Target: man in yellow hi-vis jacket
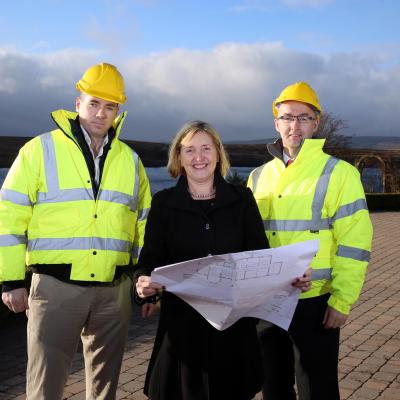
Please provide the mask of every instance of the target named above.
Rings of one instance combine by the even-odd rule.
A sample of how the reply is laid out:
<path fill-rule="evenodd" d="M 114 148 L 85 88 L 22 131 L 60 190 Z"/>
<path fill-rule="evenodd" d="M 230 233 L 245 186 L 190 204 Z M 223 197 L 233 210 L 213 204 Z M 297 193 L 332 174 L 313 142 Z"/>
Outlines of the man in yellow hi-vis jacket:
<path fill-rule="evenodd" d="M 87 399 L 113 399 L 115 396 L 131 312 L 131 271 L 143 243 L 145 224 L 151 200 L 149 184 L 144 168 L 136 153 L 118 139 L 126 113 L 118 114 L 120 105 L 126 101 L 123 77 L 113 65 L 102 63 L 89 68 L 75 86 L 82 93 L 76 100 L 76 112 L 60 110 L 51 113 L 57 129 L 33 138 L 21 149 L 6 178 L 0 193 L 0 281 L 2 285 L 2 301 L 14 312 L 28 311 L 28 344 L 27 399 L 32 400 L 54 400 L 61 399 L 80 336 L 82 340 L 85 361 Z M 26 265 L 33 271 L 29 298 L 24 286 Z"/>
<path fill-rule="evenodd" d="M 260 339 L 264 358 L 265 370 L 264 398 L 270 400 L 287 400 L 296 399 L 294 387 L 294 373 L 295 369 L 299 399 L 304 400 L 339 400 L 338 373 L 339 329 L 345 322 L 352 306 L 358 298 L 363 284 L 371 251 L 372 227 L 359 174 L 356 168 L 323 152 L 324 140 L 312 138 L 318 127 L 322 109 L 316 94 L 307 83 L 298 82 L 285 88 L 273 103 L 273 113 L 275 120 L 275 127 L 281 138 L 267 147 L 274 159 L 254 170 L 249 177 L 248 186 L 252 189 L 264 222 L 265 230 L 271 247 L 275 247 L 319 238 L 320 248 L 312 263 L 312 286 L 310 291 L 302 293 L 288 332 L 271 325 L 260 328 Z"/>

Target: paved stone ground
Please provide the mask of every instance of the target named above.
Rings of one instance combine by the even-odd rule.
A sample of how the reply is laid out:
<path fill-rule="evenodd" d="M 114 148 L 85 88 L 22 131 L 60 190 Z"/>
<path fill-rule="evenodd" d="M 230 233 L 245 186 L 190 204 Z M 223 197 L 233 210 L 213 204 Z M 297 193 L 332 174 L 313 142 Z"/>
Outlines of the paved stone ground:
<path fill-rule="evenodd" d="M 383 212 L 372 214 L 375 231 L 372 258 L 365 286 L 359 302 L 354 307 L 348 322 L 342 331 L 340 359 L 340 385 L 342 400 L 372 400 L 377 399 L 400 400 L 400 285 L 397 280 L 400 275 L 400 212 Z M 24 316 L 13 316 L 2 322 L 0 328 L 0 399 L 25 399 L 26 339 L 25 328 L 26 322 Z M 145 400 L 142 390 L 145 374 L 152 347 L 156 326 L 156 320 L 142 320 L 136 313 L 131 323 L 119 385 L 118 399 Z M 73 400 L 84 399 L 84 373 L 81 352 L 77 353 L 65 392 L 64 399 Z M 257 395 L 256 399 L 260 400 L 261 396 Z"/>

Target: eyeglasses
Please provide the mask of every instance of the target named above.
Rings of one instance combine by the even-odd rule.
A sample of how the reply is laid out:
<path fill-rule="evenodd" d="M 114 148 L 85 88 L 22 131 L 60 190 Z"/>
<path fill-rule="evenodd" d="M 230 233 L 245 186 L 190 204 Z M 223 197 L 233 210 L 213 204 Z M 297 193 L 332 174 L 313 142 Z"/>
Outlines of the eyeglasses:
<path fill-rule="evenodd" d="M 316 118 L 306 115 L 297 115 L 299 116 L 291 115 L 285 115 L 277 118 L 277 120 L 281 120 L 283 123 L 288 125 L 297 120 L 299 123 L 305 125 L 316 119 Z"/>

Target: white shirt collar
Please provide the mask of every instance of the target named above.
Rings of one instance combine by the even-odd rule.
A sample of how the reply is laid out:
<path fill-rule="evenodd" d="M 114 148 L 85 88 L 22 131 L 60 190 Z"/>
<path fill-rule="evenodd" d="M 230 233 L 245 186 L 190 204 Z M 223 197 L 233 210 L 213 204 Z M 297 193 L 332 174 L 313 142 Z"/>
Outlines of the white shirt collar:
<path fill-rule="evenodd" d="M 90 136 L 82 125 L 82 123 L 80 126 L 82 130 L 85 140 L 88 145 L 93 157 L 95 159 L 93 151 L 91 147 L 91 143 L 92 141 Z M 108 138 L 108 134 L 106 134 L 103 141 L 102 147 L 99 152 L 97 157 L 100 157 L 103 153 L 104 146 L 108 143 L 109 139 Z"/>
<path fill-rule="evenodd" d="M 283 152 L 283 160 L 285 164 L 285 166 L 290 159 L 291 159 L 285 152 L 284 150 Z M 293 161 L 295 160 L 293 159 L 292 159 Z"/>

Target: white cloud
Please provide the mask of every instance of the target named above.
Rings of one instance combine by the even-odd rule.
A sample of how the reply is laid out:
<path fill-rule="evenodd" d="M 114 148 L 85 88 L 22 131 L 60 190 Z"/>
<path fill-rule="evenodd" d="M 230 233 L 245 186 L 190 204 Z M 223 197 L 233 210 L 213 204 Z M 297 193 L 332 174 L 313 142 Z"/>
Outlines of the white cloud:
<path fill-rule="evenodd" d="M 392 51 L 390 59 L 386 53 L 337 53 L 325 56 L 287 49 L 281 42 L 249 44 L 225 43 L 206 51 L 179 49 L 121 61 L 104 60 L 102 51 L 89 52 L 78 49 L 67 49 L 61 52 L 35 56 L 18 52 L 14 49 L 0 49 L 0 112 L 2 135 L 32 135 L 51 129 L 53 124 L 49 116 L 50 111 L 59 108 L 74 109 L 75 83 L 87 67 L 101 61 L 114 62 L 125 76 L 128 101 L 124 108 L 129 111 L 123 137 L 132 139 L 156 141 L 168 141 L 183 123 L 191 119 L 203 119 L 215 125 L 225 141 L 274 137 L 271 109 L 272 101 L 286 85 L 301 80 L 309 82 L 317 91 L 324 109 L 347 121 L 349 134 L 368 135 L 399 135 L 396 116 L 393 111 L 400 88 L 400 65 Z"/>

